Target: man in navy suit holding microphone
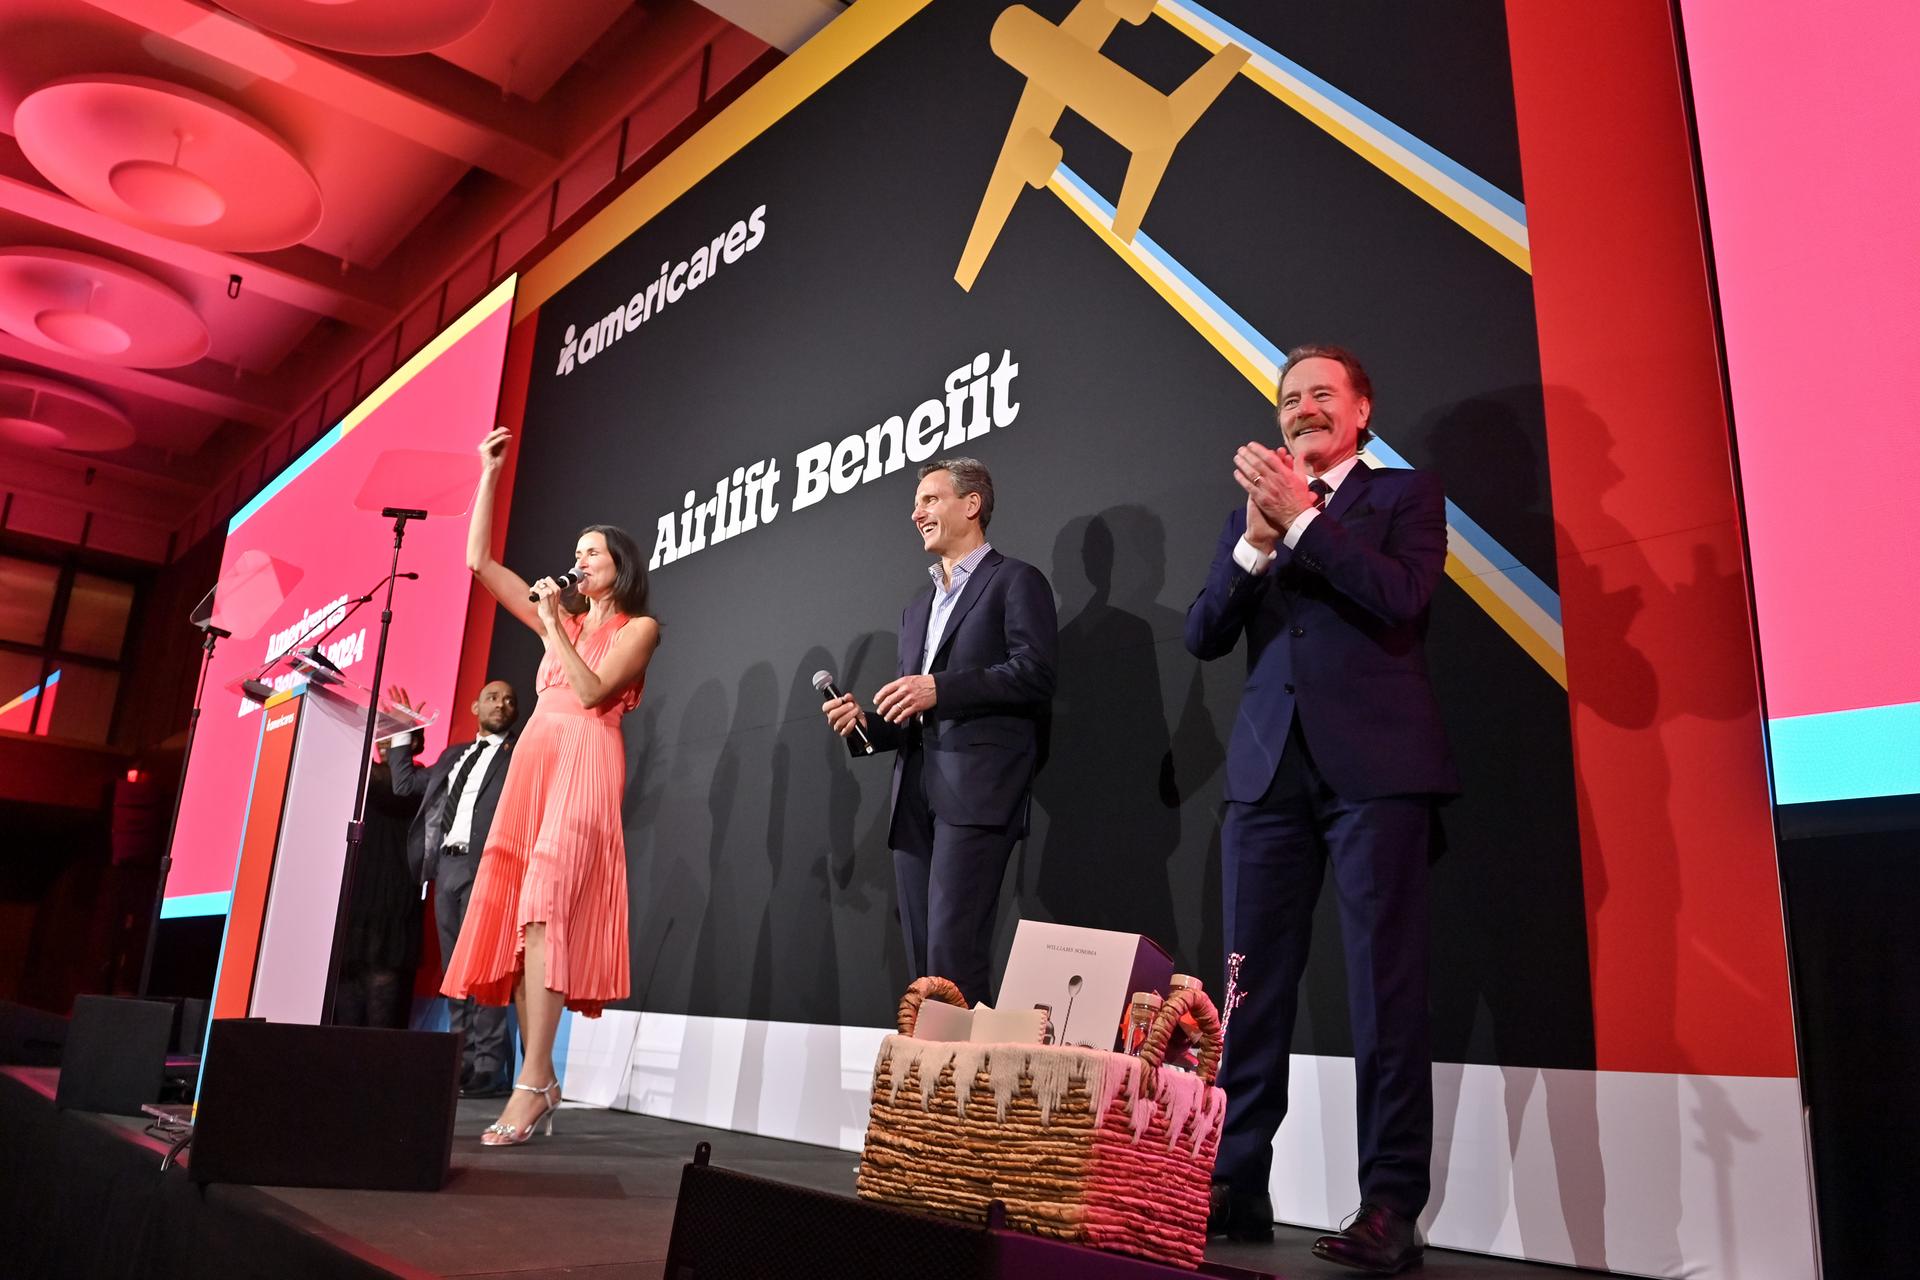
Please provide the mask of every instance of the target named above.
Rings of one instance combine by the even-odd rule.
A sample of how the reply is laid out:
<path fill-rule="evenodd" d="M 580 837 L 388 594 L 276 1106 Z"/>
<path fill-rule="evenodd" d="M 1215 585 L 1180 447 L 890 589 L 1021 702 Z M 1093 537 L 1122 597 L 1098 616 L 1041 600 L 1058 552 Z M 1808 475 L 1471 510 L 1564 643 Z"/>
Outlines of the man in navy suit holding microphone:
<path fill-rule="evenodd" d="M 939 558 L 929 569 L 931 583 L 912 598 L 900 620 L 897 677 L 878 691 L 872 718 L 847 694 L 822 704 L 829 723 L 859 753 L 863 737 L 876 749 L 896 751 L 889 843 L 894 855 L 898 907 L 912 973 L 950 978 L 972 1004 L 988 998 L 990 948 L 998 892 L 1012 847 L 1026 831 L 1032 780 L 1044 760 L 1057 656 L 1057 619 L 1051 587 L 1036 567 L 997 552 L 985 539 L 995 500 L 988 469 L 972 458 L 947 458 L 921 466 L 911 517 L 926 552 Z"/>
<path fill-rule="evenodd" d="M 1200 659 L 1222 658 L 1247 638 L 1248 677 L 1228 747 L 1222 836 L 1223 914 L 1227 952 L 1240 954 L 1237 1008 L 1220 1081 L 1230 1100 L 1216 1166 L 1210 1232 L 1244 1240 L 1272 1238 L 1271 1142 L 1287 1106 L 1288 1058 L 1316 898 L 1330 867 L 1341 921 L 1355 1050 L 1361 1207 L 1347 1228 L 1315 1241 L 1316 1256 L 1382 1275 L 1406 1270 L 1423 1255 L 1416 1219 L 1428 1200 L 1433 1121 L 1428 993 L 1429 934 L 1428 869 L 1438 802 L 1458 789 L 1423 651 L 1429 604 L 1447 558 L 1444 497 L 1437 477 L 1419 471 L 1374 469 L 1359 461 L 1372 409 L 1372 386 L 1358 359 L 1340 347 L 1314 345 L 1289 351 L 1279 390 L 1280 451 L 1251 442 L 1236 453 L 1234 476 L 1248 498 L 1227 520 L 1205 585 L 1187 612 L 1186 645 Z"/>

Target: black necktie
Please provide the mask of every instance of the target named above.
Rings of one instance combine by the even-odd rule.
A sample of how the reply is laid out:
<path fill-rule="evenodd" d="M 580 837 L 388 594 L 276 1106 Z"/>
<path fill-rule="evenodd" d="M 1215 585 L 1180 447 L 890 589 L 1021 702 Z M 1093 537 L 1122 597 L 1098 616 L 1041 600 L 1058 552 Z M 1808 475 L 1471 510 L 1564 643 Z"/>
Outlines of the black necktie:
<path fill-rule="evenodd" d="M 1324 510 L 1329 503 L 1333 488 L 1321 478 L 1314 478 L 1309 481 L 1308 487 L 1320 497 L 1319 507 Z"/>
<path fill-rule="evenodd" d="M 470 775 L 484 754 L 487 744 L 486 740 L 476 740 L 470 747 L 456 770 L 448 791 L 442 801 L 441 822 L 443 837 L 448 831 Z"/>

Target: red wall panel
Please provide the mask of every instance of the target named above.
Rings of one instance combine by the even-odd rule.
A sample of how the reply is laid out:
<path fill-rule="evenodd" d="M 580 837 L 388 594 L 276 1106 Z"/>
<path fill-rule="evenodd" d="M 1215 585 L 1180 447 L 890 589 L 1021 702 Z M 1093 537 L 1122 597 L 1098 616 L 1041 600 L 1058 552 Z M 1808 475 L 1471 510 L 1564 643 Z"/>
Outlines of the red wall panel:
<path fill-rule="evenodd" d="M 1590 7 L 1515 2 L 1508 12 L 1544 384 L 1592 957 L 1597 1067 L 1608 1070 L 1790 1076 L 1796 1071 L 1786 963 L 1741 542 L 1714 322 L 1672 18 L 1665 0 L 1622 0 L 1597 23 Z"/>

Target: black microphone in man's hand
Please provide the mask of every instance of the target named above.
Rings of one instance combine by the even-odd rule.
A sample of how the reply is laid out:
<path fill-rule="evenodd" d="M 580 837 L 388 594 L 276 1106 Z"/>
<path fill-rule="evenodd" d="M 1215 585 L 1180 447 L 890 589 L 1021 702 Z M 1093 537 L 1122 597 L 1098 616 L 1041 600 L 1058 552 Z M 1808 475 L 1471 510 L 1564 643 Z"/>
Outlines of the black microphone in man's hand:
<path fill-rule="evenodd" d="M 577 571 L 569 570 L 560 574 L 553 575 L 553 579 L 562 592 L 574 587 L 577 583 L 580 576 Z M 537 592 L 529 590 L 529 601 L 537 604 L 539 597 Z"/>
<path fill-rule="evenodd" d="M 811 683 L 814 688 L 830 700 L 837 700 L 844 695 L 836 687 L 831 673 L 825 670 L 820 670 L 813 675 Z M 875 749 L 856 718 L 853 728 L 865 754 L 873 754 Z"/>

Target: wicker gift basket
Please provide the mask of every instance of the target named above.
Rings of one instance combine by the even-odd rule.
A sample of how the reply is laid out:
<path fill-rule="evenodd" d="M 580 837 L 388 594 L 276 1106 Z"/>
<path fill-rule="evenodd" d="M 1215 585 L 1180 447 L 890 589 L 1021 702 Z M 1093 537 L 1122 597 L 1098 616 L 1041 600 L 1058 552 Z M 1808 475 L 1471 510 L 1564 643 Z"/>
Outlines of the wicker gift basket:
<path fill-rule="evenodd" d="M 860 1197 L 981 1222 L 994 1199 L 1003 1202 L 1009 1227 L 1191 1268 L 1199 1266 L 1204 1252 L 1209 1185 L 1225 1110 L 1225 1093 L 1212 1084 L 1221 1053 L 1221 1027 L 1212 1002 L 1199 990 L 1178 991 L 1163 1004 L 1138 1056 L 1077 1047 L 928 1041 L 910 1038 L 924 999 L 963 1004 L 959 991 L 943 978 L 916 980 L 899 1005 L 899 1034 L 885 1038 L 876 1061 L 869 1119 L 856 1188 Z M 1199 1027 L 1196 1073 L 1163 1065 L 1168 1044 L 1184 1013 Z"/>

